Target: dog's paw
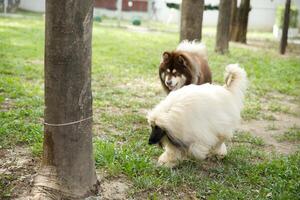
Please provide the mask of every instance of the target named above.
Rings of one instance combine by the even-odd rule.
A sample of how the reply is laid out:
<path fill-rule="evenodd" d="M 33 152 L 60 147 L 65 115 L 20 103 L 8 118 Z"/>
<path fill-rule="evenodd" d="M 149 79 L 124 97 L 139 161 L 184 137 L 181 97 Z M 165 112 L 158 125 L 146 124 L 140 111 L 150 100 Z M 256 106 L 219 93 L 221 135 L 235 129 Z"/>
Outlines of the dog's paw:
<path fill-rule="evenodd" d="M 168 158 L 167 154 L 163 153 L 165 154 L 163 154 L 159 157 L 158 162 L 157 161 L 158 166 L 164 166 L 170 168 L 172 168 L 176 166 L 177 164 L 178 163 L 174 160 Z"/>
<path fill-rule="evenodd" d="M 227 154 L 227 149 L 225 144 L 223 142 L 222 144 L 219 148 L 215 150 L 216 157 L 219 159 L 223 159 Z"/>
<path fill-rule="evenodd" d="M 217 160 L 221 160 L 225 158 L 226 155 L 216 155 Z"/>
<path fill-rule="evenodd" d="M 174 168 L 177 164 L 177 162 L 167 162 L 159 160 L 158 159 L 158 164 L 157 162 L 158 166 L 162 166 L 170 168 Z"/>

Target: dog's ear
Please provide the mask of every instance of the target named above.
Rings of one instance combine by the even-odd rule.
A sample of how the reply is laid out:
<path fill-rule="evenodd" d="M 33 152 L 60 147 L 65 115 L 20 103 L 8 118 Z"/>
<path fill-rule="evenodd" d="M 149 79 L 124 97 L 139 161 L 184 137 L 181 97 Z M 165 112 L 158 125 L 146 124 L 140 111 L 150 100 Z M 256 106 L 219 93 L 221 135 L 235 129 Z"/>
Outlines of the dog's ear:
<path fill-rule="evenodd" d="M 166 51 L 166 53 L 165 51 L 162 55 L 162 62 L 167 63 L 170 61 L 171 57 L 171 53 Z"/>
<path fill-rule="evenodd" d="M 187 66 L 187 59 L 185 55 L 181 54 L 182 55 L 179 55 L 177 59 L 179 64 L 184 65 L 182 66 Z"/>
<path fill-rule="evenodd" d="M 150 146 L 152 144 L 156 144 L 160 142 L 160 141 L 166 134 L 164 130 L 157 126 L 154 126 L 153 125 L 151 134 L 149 138 L 149 142 Z"/>

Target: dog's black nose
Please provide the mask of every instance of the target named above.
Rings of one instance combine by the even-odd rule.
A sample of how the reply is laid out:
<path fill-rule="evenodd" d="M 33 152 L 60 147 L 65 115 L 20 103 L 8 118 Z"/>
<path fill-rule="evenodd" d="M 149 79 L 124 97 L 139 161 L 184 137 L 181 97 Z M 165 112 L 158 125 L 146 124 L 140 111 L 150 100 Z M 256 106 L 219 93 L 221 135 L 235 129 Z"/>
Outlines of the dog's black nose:
<path fill-rule="evenodd" d="M 172 81 L 171 80 L 167 80 L 166 83 L 169 87 L 172 83 Z"/>
<path fill-rule="evenodd" d="M 153 141 L 149 140 L 148 143 L 149 145 L 153 145 L 154 144 Z"/>

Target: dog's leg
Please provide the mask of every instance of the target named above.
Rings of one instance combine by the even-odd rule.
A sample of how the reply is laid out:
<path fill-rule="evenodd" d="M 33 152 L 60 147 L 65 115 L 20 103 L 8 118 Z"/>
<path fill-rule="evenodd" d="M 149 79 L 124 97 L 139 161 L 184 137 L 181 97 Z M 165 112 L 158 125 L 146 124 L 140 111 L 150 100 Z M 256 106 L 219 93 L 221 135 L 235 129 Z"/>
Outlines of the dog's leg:
<path fill-rule="evenodd" d="M 219 144 L 215 147 L 214 153 L 218 156 L 217 157 L 222 159 L 226 156 L 227 152 L 227 150 L 226 146 L 224 142 L 223 142 Z"/>
<path fill-rule="evenodd" d="M 185 159 L 185 155 L 183 151 L 177 148 L 173 145 L 171 143 L 167 143 L 165 147 L 165 152 L 159 157 L 158 161 L 158 165 L 162 166 L 170 167 L 170 168 L 174 167 L 181 161 Z"/>
<path fill-rule="evenodd" d="M 190 145 L 189 150 L 189 154 L 190 154 L 194 157 L 199 160 L 203 160 L 208 156 L 210 148 L 206 146 L 201 145 L 203 144 L 198 143 L 194 143 Z"/>

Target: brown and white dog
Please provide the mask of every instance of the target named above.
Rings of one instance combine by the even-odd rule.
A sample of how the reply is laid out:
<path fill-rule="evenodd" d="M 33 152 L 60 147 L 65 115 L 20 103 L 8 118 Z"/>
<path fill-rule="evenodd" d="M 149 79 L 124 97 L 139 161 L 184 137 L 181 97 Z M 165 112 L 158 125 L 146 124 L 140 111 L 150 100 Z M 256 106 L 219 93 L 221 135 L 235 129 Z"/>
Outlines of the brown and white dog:
<path fill-rule="evenodd" d="M 212 82 L 211 72 L 208 65 L 207 59 L 206 48 L 204 44 L 195 41 L 191 42 L 187 41 L 182 41 L 174 51 L 168 52 L 164 52 L 162 56 L 162 60 L 159 69 L 159 76 L 164 90 L 168 93 L 175 90 L 179 89 L 185 85 L 194 84 L 199 85 Z"/>

